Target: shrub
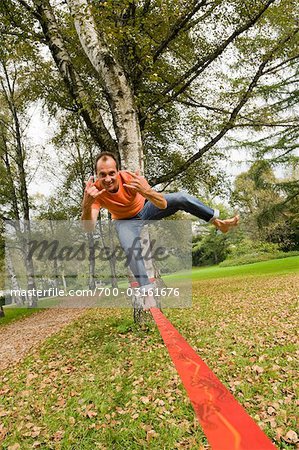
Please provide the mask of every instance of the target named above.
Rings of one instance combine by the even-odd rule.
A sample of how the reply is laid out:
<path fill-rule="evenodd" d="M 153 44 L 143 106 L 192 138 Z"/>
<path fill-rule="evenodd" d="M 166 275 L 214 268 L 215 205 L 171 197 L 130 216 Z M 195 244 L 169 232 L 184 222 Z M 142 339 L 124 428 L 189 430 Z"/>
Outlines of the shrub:
<path fill-rule="evenodd" d="M 277 251 L 279 252 L 271 253 L 254 253 L 246 255 L 243 255 L 237 258 L 233 259 L 231 258 L 227 259 L 219 264 L 220 267 L 227 267 L 247 264 L 251 264 L 256 262 L 267 261 L 273 259 L 280 259 L 289 257 L 294 256 L 299 256 L 299 252 L 287 252 Z"/>
<path fill-rule="evenodd" d="M 236 259 L 245 256 L 254 255 L 258 256 L 259 255 L 275 254 L 280 252 L 280 246 L 276 243 L 271 243 L 267 242 L 259 241 L 258 240 L 254 241 L 246 237 L 236 244 L 229 247 L 228 258 L 226 259 Z"/>

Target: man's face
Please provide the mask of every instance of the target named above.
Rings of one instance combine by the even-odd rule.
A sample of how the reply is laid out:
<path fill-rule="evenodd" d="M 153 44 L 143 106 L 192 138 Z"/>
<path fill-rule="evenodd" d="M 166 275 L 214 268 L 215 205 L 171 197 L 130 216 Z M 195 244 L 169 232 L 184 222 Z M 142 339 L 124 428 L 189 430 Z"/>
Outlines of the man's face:
<path fill-rule="evenodd" d="M 108 157 L 105 162 L 102 157 L 97 163 L 97 176 L 100 183 L 101 187 L 106 189 L 107 192 L 114 193 L 118 191 L 119 187 L 118 172 L 116 167 L 116 163 L 113 158 Z"/>

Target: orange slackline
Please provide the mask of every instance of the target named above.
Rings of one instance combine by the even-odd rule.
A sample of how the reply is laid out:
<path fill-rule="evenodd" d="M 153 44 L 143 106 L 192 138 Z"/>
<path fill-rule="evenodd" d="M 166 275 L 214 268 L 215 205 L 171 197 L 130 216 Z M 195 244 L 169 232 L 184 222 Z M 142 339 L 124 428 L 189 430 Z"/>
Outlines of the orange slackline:
<path fill-rule="evenodd" d="M 199 421 L 213 450 L 275 450 L 276 448 L 239 403 L 185 340 L 171 323 L 158 308 L 151 308 L 151 312 L 174 364 L 181 378 Z"/>

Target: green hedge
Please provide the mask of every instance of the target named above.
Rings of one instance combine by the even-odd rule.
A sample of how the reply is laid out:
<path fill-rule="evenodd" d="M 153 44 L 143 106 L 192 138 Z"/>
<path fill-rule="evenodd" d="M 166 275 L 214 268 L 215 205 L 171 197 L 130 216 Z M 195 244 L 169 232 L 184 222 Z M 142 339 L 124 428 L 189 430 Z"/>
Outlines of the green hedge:
<path fill-rule="evenodd" d="M 275 259 L 281 259 L 293 256 L 299 256 L 299 252 L 297 251 L 289 252 L 285 252 L 279 251 L 281 252 L 269 253 L 253 253 L 246 255 L 241 256 L 237 258 L 231 258 L 227 259 L 219 264 L 219 267 L 227 267 L 254 263 L 264 261 Z"/>

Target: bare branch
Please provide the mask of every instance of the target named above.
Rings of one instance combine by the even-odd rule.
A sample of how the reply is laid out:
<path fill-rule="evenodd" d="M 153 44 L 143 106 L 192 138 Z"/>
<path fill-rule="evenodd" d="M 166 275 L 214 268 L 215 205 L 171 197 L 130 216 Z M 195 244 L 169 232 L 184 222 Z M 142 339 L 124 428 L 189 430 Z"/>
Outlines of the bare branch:
<path fill-rule="evenodd" d="M 253 127 L 269 127 L 273 128 L 277 127 L 288 128 L 290 127 L 295 128 L 299 128 L 299 121 L 298 124 L 295 124 L 291 122 L 288 123 L 272 122 L 273 123 L 256 122 L 253 120 L 252 119 L 251 123 L 241 123 L 235 124 L 234 123 L 233 128 Z"/>
<path fill-rule="evenodd" d="M 203 22 L 206 18 L 210 16 L 213 11 L 218 7 L 221 2 L 219 0 L 207 6 L 211 6 L 207 9 L 205 13 L 199 17 L 190 21 L 189 22 L 185 27 L 184 30 L 185 32 L 195 27 L 198 23 Z"/>
<path fill-rule="evenodd" d="M 285 151 L 283 154 L 276 156 L 278 157 L 273 158 L 273 161 L 277 161 L 290 153 L 298 147 L 299 146 L 295 145 Z"/>
<path fill-rule="evenodd" d="M 202 108 L 211 111 L 221 114 L 231 114 L 231 111 L 223 109 L 224 108 L 218 108 L 210 105 L 202 104 L 204 103 L 199 103 L 190 96 L 188 95 L 185 96 L 191 100 L 187 101 L 189 100 L 177 99 L 176 101 L 187 106 L 190 106 L 196 108 Z"/>

